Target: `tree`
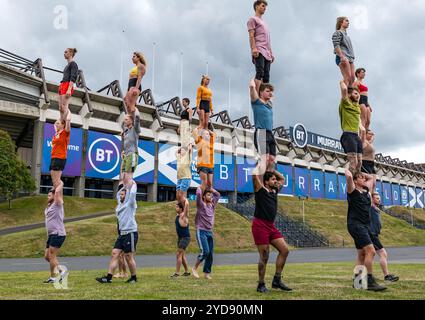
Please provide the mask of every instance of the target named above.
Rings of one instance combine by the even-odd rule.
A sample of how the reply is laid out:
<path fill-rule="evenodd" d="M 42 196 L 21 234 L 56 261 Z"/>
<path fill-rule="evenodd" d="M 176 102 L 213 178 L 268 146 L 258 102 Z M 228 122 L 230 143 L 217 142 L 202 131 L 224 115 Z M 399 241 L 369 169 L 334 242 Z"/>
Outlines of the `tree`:
<path fill-rule="evenodd" d="M 34 191 L 36 189 L 35 182 L 30 173 L 26 165 L 18 156 L 16 152 L 16 147 L 8 133 L 0 129 L 0 195 L 6 198 L 9 203 L 9 209 L 11 209 L 11 201 L 13 197 L 18 191 L 22 190 L 30 192 Z"/>

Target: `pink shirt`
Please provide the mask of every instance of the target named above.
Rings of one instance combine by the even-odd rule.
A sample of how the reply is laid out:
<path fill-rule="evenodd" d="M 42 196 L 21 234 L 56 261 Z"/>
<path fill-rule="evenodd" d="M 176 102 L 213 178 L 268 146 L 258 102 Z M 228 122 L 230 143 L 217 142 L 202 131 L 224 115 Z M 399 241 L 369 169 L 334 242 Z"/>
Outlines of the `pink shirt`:
<path fill-rule="evenodd" d="M 250 18 L 247 24 L 248 26 L 248 31 L 254 31 L 255 43 L 258 50 L 268 61 L 273 61 L 273 56 L 271 46 L 270 33 L 269 28 L 265 21 L 255 16 Z"/>
<path fill-rule="evenodd" d="M 55 234 L 61 236 L 66 236 L 66 233 L 64 223 L 64 211 L 63 204 L 60 205 L 53 202 L 52 204 L 48 206 L 45 210 L 45 222 L 48 235 L 52 235 Z"/>

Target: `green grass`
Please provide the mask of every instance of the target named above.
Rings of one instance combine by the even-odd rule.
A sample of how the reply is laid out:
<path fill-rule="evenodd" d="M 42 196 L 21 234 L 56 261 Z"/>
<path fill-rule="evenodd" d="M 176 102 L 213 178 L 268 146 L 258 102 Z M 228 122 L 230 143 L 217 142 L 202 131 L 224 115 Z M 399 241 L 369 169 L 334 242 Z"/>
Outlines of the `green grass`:
<path fill-rule="evenodd" d="M 29 224 L 44 222 L 44 210 L 46 206 L 47 196 L 26 197 L 12 200 L 12 209 L 8 210 L 8 203 L 0 203 L 0 229 Z M 73 217 L 95 213 L 106 212 L 113 212 L 116 205 L 116 200 L 108 199 L 95 199 L 72 197 L 64 197 L 64 207 L 66 217 Z"/>
<path fill-rule="evenodd" d="M 47 285 L 40 283 L 48 277 L 48 272 L 0 273 L 0 299 L 12 299 L 61 300 L 69 299 L 90 300 L 132 300 L 136 299 L 155 300 L 175 299 L 192 300 L 200 299 L 205 300 L 367 300 L 382 299 L 421 300 L 425 299 L 425 280 L 423 272 L 423 265 L 413 265 L 395 264 L 391 265 L 392 272 L 400 276 L 400 282 L 389 284 L 386 291 L 377 293 L 352 289 L 351 284 L 353 265 L 349 263 L 316 263 L 314 264 L 288 264 L 284 271 L 284 282 L 295 290 L 290 293 L 281 292 L 274 290 L 268 295 L 256 294 L 257 272 L 257 265 L 231 266 L 219 266 L 213 268 L 213 280 L 196 279 L 192 277 L 175 279 L 168 278 L 173 273 L 173 268 L 144 268 L 138 270 L 139 282 L 131 285 L 125 284 L 123 280 L 114 280 L 113 284 L 105 285 L 97 283 L 94 278 L 103 275 L 105 271 L 71 271 L 68 280 L 69 290 L 57 290 L 51 285 Z M 275 267 L 270 263 L 265 283 L 270 286 L 271 278 Z M 382 283 L 382 275 L 376 264 L 376 274 L 379 278 L 378 282 Z"/>
<path fill-rule="evenodd" d="M 410 220 L 412 215 L 413 215 L 413 221 L 418 224 L 425 225 L 425 210 L 416 208 L 410 208 L 398 206 L 395 206 L 390 208 L 391 211 L 398 214 L 402 215 L 406 217 Z"/>
<path fill-rule="evenodd" d="M 347 230 L 347 205 L 346 201 L 319 200 L 309 199 L 305 201 L 305 220 L 308 225 L 328 238 L 332 247 L 340 247 L 343 245 L 353 247 L 354 243 Z M 388 247 L 413 246 L 421 246 L 425 245 L 425 231 L 414 228 L 406 222 L 383 213 L 382 216 L 383 228 L 380 238 L 383 244 Z M 298 221 L 303 221 L 301 207 L 303 203 L 296 198 L 284 197 L 279 199 L 279 207 L 285 214 Z"/>
<path fill-rule="evenodd" d="M 139 233 L 138 254 L 159 254 L 174 253 L 176 249 L 175 214 L 175 203 L 160 203 L 144 207 L 140 201 L 136 217 L 139 227 Z M 66 224 L 67 238 L 61 252 L 62 256 L 88 256 L 109 255 L 117 237 L 116 222 L 115 215 Z M 217 206 L 214 231 L 215 237 L 215 252 L 219 253 L 242 252 L 255 251 L 251 231 L 250 222 L 233 212 L 221 206 Z M 44 228 L 35 230 L 2 236 L 0 243 L 0 258 L 18 258 L 41 257 L 44 253 L 46 234 Z M 190 220 L 192 240 L 188 250 L 191 254 L 199 251 L 196 241 L 194 224 L 195 210 L 195 203 L 191 203 Z"/>

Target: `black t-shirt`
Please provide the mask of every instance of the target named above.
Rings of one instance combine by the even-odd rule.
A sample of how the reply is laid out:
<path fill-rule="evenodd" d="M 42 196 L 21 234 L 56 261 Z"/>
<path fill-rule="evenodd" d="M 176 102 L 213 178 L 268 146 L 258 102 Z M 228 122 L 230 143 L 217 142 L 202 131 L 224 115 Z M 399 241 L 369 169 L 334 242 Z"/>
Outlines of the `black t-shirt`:
<path fill-rule="evenodd" d="M 348 213 L 347 224 L 357 224 L 370 225 L 370 217 L 371 199 L 368 188 L 364 187 L 366 191 L 362 193 L 355 189 L 351 194 L 347 192 L 348 208 Z"/>
<path fill-rule="evenodd" d="M 181 116 L 180 114 L 182 120 L 189 120 L 189 112 L 185 109 L 181 112 Z"/>
<path fill-rule="evenodd" d="M 274 222 L 277 214 L 277 193 L 274 189 L 269 193 L 263 186 L 259 191 L 255 193 L 255 201 L 256 203 L 254 216 L 259 219 L 265 220 L 267 221 Z"/>
<path fill-rule="evenodd" d="M 74 83 L 76 82 L 78 74 L 78 66 L 76 62 L 75 61 L 71 61 L 65 68 L 63 72 L 63 78 L 61 82 L 70 82 L 70 81 Z"/>
<path fill-rule="evenodd" d="M 376 207 L 372 206 L 371 205 L 370 213 L 370 217 L 371 223 L 370 227 L 371 233 L 375 235 L 379 235 L 381 231 L 382 226 L 380 214 L 379 210 Z"/>

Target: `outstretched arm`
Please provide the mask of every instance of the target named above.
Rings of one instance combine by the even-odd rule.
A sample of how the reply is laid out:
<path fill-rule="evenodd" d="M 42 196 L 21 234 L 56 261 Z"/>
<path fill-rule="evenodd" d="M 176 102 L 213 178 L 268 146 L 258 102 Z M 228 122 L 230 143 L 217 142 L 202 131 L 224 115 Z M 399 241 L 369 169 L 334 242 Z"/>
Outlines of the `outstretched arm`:
<path fill-rule="evenodd" d="M 348 90 L 347 86 L 343 80 L 341 81 L 340 82 L 341 98 L 344 99 L 348 99 Z"/>
<path fill-rule="evenodd" d="M 69 109 L 65 120 L 65 131 L 69 133 L 71 130 L 71 112 Z"/>
<path fill-rule="evenodd" d="M 347 191 L 350 195 L 355 189 L 355 186 L 352 173 L 347 169 L 346 168 L 345 173 L 347 184 Z"/>
<path fill-rule="evenodd" d="M 60 181 L 58 185 L 55 189 L 54 200 L 55 203 L 60 205 L 63 204 L 63 188 L 64 184 L 63 181 Z"/>
<path fill-rule="evenodd" d="M 260 173 L 261 169 L 260 166 L 261 168 L 260 162 L 258 162 L 257 167 L 253 170 L 252 175 L 253 182 L 254 188 L 254 192 L 258 192 L 262 187 L 263 189 L 263 174 Z"/>
<path fill-rule="evenodd" d="M 253 78 L 250 82 L 249 88 L 250 90 L 250 94 L 251 102 L 254 102 L 258 100 L 259 98 L 258 91 L 257 93 L 255 81 Z"/>

